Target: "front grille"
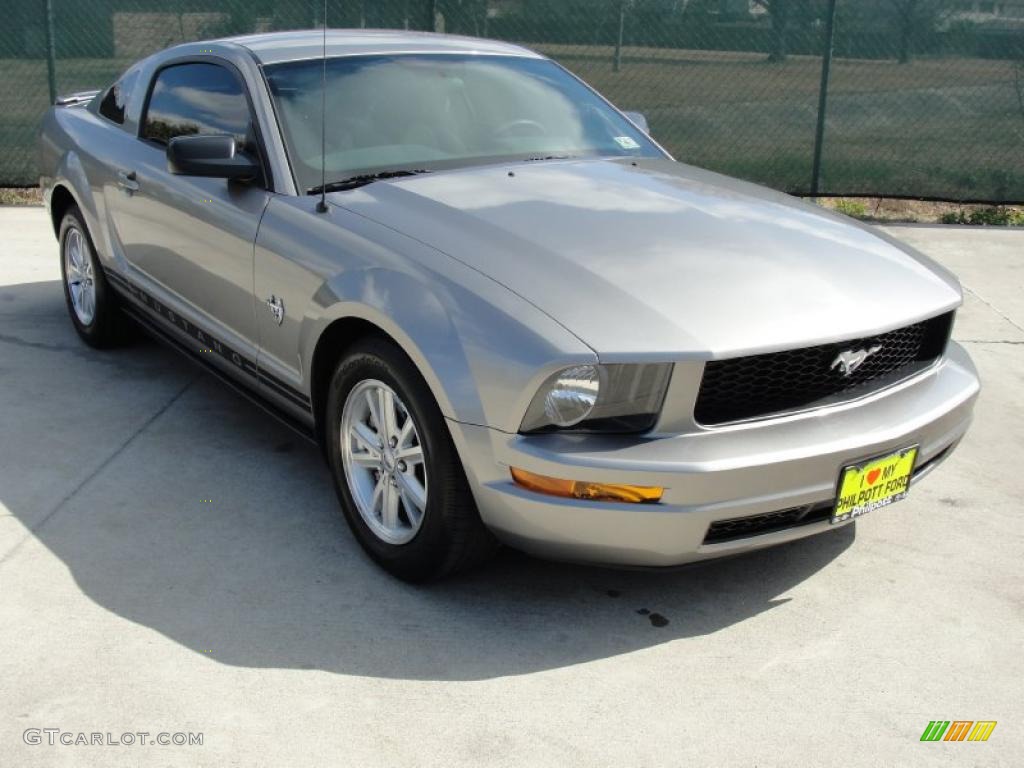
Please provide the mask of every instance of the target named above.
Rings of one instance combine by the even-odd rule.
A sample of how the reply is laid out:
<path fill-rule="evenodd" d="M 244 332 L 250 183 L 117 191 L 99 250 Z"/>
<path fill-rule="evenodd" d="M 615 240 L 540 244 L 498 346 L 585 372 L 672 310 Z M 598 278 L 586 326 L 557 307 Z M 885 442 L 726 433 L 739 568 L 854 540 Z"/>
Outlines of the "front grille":
<path fill-rule="evenodd" d="M 712 544 L 742 539 L 830 519 L 833 502 L 825 502 L 818 505 L 805 506 L 752 516 L 714 522 L 709 528 L 703 543 Z"/>
<path fill-rule="evenodd" d="M 800 410 L 858 397 L 889 385 L 931 365 L 943 354 L 951 331 L 953 314 L 949 313 L 919 323 L 875 336 L 787 351 L 710 362 L 706 365 L 695 409 L 695 418 L 698 423 L 711 426 Z M 881 347 L 848 376 L 843 376 L 840 366 L 832 365 L 843 351 L 867 350 L 876 346 Z"/>

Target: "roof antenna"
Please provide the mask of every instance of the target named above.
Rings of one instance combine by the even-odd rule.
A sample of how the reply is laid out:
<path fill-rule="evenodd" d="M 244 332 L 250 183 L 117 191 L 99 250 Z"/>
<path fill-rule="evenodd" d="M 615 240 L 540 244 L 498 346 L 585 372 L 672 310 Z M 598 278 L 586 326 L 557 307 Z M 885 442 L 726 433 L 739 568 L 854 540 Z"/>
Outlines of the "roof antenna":
<path fill-rule="evenodd" d="M 320 213 L 328 213 L 326 201 L 326 75 L 327 55 L 326 48 L 328 1 L 324 0 L 322 51 L 321 95 L 321 197 L 315 209 Z"/>

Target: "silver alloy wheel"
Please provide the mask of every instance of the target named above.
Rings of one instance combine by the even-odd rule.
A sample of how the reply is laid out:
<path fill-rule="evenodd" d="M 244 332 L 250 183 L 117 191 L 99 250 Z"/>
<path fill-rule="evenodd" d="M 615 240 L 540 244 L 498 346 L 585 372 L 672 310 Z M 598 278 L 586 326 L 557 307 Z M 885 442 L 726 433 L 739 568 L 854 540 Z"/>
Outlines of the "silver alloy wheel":
<path fill-rule="evenodd" d="M 74 311 L 80 323 L 84 326 L 90 325 L 95 315 L 96 305 L 96 298 L 93 265 L 84 234 L 78 227 L 73 226 L 68 229 L 64 242 L 65 277 Z"/>
<path fill-rule="evenodd" d="M 343 468 L 350 493 L 361 516 L 377 537 L 390 544 L 400 545 L 408 542 L 416 535 L 423 521 L 428 495 L 425 459 L 422 443 L 412 416 L 399 396 L 385 383 L 371 378 L 358 383 L 349 393 L 342 412 L 340 435 Z"/>

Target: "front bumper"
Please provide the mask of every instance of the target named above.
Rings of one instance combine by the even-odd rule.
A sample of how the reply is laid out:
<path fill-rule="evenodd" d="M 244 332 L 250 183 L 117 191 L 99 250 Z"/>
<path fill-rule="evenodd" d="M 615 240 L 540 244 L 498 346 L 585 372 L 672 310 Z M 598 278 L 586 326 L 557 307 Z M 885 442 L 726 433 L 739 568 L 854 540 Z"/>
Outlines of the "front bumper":
<path fill-rule="evenodd" d="M 836 528 L 821 513 L 835 496 L 837 479 L 843 466 L 912 445 L 919 445 L 915 482 L 946 458 L 968 428 L 980 386 L 974 366 L 964 349 L 953 342 L 939 365 L 904 383 L 857 401 L 792 416 L 717 429 L 699 429 L 682 434 L 644 439 L 615 436 L 552 435 L 526 436 L 449 421 L 483 520 L 498 537 L 515 547 L 546 557 L 633 566 L 669 566 L 761 548 Z M 626 504 L 573 500 L 538 494 L 512 484 L 509 466 L 544 475 L 577 480 L 665 487 L 665 494 L 659 504 Z M 795 509 L 814 509 L 818 512 L 781 529 L 723 539 L 707 535 L 713 523 Z"/>

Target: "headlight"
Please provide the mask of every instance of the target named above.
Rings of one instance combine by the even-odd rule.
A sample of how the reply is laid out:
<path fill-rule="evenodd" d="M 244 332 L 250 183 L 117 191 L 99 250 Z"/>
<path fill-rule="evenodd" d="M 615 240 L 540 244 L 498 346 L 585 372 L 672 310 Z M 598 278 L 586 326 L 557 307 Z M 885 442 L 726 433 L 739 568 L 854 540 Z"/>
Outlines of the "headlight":
<path fill-rule="evenodd" d="M 596 404 L 600 390 L 600 369 L 592 364 L 569 368 L 559 373 L 553 380 L 549 380 L 549 387 L 544 397 L 543 408 L 544 414 L 552 425 L 559 427 L 569 427 L 577 424 L 589 416 Z"/>
<path fill-rule="evenodd" d="M 520 428 L 521 433 L 567 429 L 575 431 L 633 433 L 645 431 L 653 426 L 661 409 L 672 368 L 672 364 L 612 365 L 585 364 L 563 369 L 547 379 L 532 400 Z"/>

